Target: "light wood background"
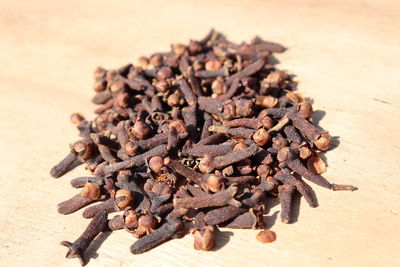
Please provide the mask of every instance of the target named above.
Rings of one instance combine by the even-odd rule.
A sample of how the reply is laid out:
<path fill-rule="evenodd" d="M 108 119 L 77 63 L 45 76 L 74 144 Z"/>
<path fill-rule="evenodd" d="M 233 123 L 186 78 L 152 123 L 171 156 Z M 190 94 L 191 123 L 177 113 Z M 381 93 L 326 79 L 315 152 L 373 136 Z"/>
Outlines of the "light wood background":
<path fill-rule="evenodd" d="M 78 261 L 65 259 L 66 248 L 58 244 L 63 240 L 74 240 L 89 223 L 78 213 L 66 216 L 57 215 L 56 204 L 77 193 L 69 184 L 69 179 L 87 174 L 82 167 L 57 180 L 49 177 L 49 169 L 68 151 L 68 144 L 77 138 L 77 132 L 68 120 L 72 112 L 79 111 L 93 119 L 91 96 L 92 72 L 98 64 L 111 69 L 133 61 L 140 56 L 168 49 L 171 42 L 185 42 L 192 38 L 201 38 L 213 26 L 235 41 L 249 40 L 255 35 L 284 44 L 289 50 L 278 57 L 281 62 L 280 67 L 297 75 L 301 91 L 314 99 L 317 118 L 326 113 L 319 124 L 340 140 L 340 146 L 327 153 L 329 168 L 325 176 L 332 182 L 354 184 L 360 188 L 355 192 L 333 192 L 314 186 L 320 206 L 313 210 L 301 199 L 298 221 L 290 225 L 282 224 L 278 218 L 271 228 L 277 235 L 277 241 L 271 244 L 260 244 L 255 240 L 256 230 L 223 230 L 218 236 L 218 250 L 211 252 L 199 252 L 192 249 L 192 236 L 172 241 L 138 257 L 130 254 L 129 247 L 135 239 L 122 230 L 107 237 L 98 250 L 92 248 L 89 266 L 399 266 L 400 238 L 400 147 L 399 143 L 400 125 L 400 1 L 345 0 L 325 1 L 226 1 L 98 1 L 1 1 L 0 5 L 0 178 L 0 266 L 78 266 Z M 276 206 L 269 215 L 276 214 Z"/>

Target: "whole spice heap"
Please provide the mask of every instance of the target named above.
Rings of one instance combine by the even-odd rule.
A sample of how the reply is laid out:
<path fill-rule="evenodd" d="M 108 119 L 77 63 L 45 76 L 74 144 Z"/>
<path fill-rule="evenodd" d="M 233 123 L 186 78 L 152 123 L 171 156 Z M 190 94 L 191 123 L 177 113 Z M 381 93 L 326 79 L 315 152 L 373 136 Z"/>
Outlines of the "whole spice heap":
<path fill-rule="evenodd" d="M 92 219 L 84 233 L 73 243 L 64 240 L 61 244 L 69 247 L 68 258 L 77 257 L 85 264 L 84 252 L 100 232 L 124 229 L 138 239 L 130 248 L 133 254 L 143 253 L 170 239 L 180 237 L 191 232 L 194 237 L 194 249 L 209 250 L 214 247 L 217 227 L 263 229 L 256 236 L 259 241 L 265 243 L 275 241 L 275 233 L 265 228 L 263 219 L 265 202 L 271 197 L 278 198 L 281 204 L 281 221 L 291 223 L 292 196 L 297 190 L 312 208 L 318 204 L 304 179 L 331 190 L 355 190 L 354 186 L 333 184 L 320 175 L 327 169 L 319 154 L 331 148 L 331 136 L 312 124 L 310 118 L 313 112 L 312 105 L 296 92 L 296 84 L 286 72 L 276 69 L 271 63 L 271 54 L 285 51 L 282 46 L 256 37 L 249 43 L 234 44 L 213 29 L 204 39 L 183 44 L 172 44 L 170 52 L 153 54 L 149 57 L 140 57 L 136 65 L 129 64 L 117 69 L 97 68 L 94 73 L 95 82 L 93 88 L 96 93 L 91 102 L 100 106 L 94 111 L 97 115 L 92 122 L 77 113 L 71 115 L 71 122 L 77 126 L 81 139 L 71 145 L 69 154 L 51 170 L 51 175 L 57 179 L 82 162 L 93 176 L 73 178 L 71 185 L 82 190 L 70 199 L 58 204 L 58 213 L 68 214 L 83 208 L 82 217 Z M 113 218 L 108 214 L 118 212 Z"/>

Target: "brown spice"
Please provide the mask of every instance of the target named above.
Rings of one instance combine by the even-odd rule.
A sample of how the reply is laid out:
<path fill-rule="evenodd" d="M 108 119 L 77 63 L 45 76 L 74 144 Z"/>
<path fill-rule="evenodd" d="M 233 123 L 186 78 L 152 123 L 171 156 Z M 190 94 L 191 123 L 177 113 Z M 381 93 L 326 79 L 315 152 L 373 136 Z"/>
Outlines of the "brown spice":
<path fill-rule="evenodd" d="M 270 243 L 275 241 L 276 239 L 276 234 L 274 232 L 267 229 L 264 230 L 259 232 L 256 237 L 258 241 L 260 241 L 262 243 Z"/>
<path fill-rule="evenodd" d="M 170 51 L 139 58 L 137 65 L 127 64 L 119 68 L 107 70 L 101 67 L 95 68 L 92 103 L 98 105 L 92 122 L 75 112 L 70 119 L 77 128 L 81 139 L 71 145 L 68 155 L 51 169 L 50 174 L 57 179 L 81 163 L 96 176 L 90 177 L 79 177 L 70 181 L 73 187 L 82 188 L 82 192 L 58 205 L 58 211 L 63 214 L 71 213 L 94 202 L 98 203 L 85 209 L 82 214 L 86 218 L 94 218 L 83 235 L 73 243 L 62 242 L 70 248 L 69 256 L 82 257 L 85 250 L 96 235 L 107 227 L 111 230 L 124 229 L 140 239 L 131 246 L 131 253 L 142 253 L 172 239 L 188 233 L 184 228 L 194 221 L 194 248 L 201 250 L 211 250 L 215 245 L 215 233 L 218 227 L 249 229 L 264 229 L 264 203 L 270 198 L 278 198 L 281 206 L 281 218 L 284 223 L 292 222 L 293 195 L 297 190 L 312 208 L 319 205 L 309 186 L 303 181 L 302 177 L 331 190 L 356 190 L 354 186 L 332 184 L 320 175 L 327 169 L 318 151 L 326 151 L 332 146 L 332 138 L 327 131 L 320 130 L 310 119 L 313 112 L 312 105 L 296 89 L 292 76 L 273 65 L 270 54 L 286 50 L 280 45 L 255 37 L 250 43 L 234 44 L 213 29 L 202 40 L 193 40 L 187 45 L 177 43 L 172 45 Z M 260 242 L 272 242 L 276 237 L 272 231 L 264 230 L 256 236 Z M 122 211 L 124 213 L 107 220 L 107 213 Z"/>

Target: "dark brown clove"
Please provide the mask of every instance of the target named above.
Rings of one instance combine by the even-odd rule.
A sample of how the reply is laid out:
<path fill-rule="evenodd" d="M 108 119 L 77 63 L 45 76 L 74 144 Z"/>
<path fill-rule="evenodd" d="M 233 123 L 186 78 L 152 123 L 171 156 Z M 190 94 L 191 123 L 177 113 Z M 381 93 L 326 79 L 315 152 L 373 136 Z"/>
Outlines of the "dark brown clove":
<path fill-rule="evenodd" d="M 187 72 L 186 70 L 188 80 L 191 87 L 193 91 L 197 96 L 201 96 L 203 95 L 199 82 L 198 78 L 196 77 L 192 66 L 188 66 L 190 67 L 187 67 Z"/>
<path fill-rule="evenodd" d="M 99 105 L 104 104 L 108 101 L 112 99 L 112 95 L 110 91 L 106 90 L 104 91 L 98 92 L 92 99 L 92 103 Z"/>
<path fill-rule="evenodd" d="M 278 186 L 278 182 L 277 181 L 274 177 L 270 176 L 267 177 L 263 176 L 262 175 L 261 180 L 260 184 L 256 187 L 259 189 L 266 192 L 271 191 Z"/>
<path fill-rule="evenodd" d="M 240 80 L 241 79 L 245 77 L 250 76 L 258 71 L 262 68 L 265 63 L 265 58 L 262 57 L 239 72 L 236 73 L 228 77 L 226 81 L 227 85 L 231 85 L 234 81 L 236 79 Z"/>
<path fill-rule="evenodd" d="M 246 139 L 248 139 L 254 134 L 254 130 L 241 127 L 235 128 L 228 128 L 221 126 L 215 126 L 215 125 L 209 127 L 209 131 L 214 132 L 216 132 L 230 135 L 234 137 Z"/>
<path fill-rule="evenodd" d="M 100 185 L 100 186 L 104 184 L 104 178 L 102 177 L 79 177 L 72 179 L 70 182 L 71 186 L 75 188 L 79 188 L 82 187 L 88 182 Z"/>
<path fill-rule="evenodd" d="M 226 69 L 220 69 L 216 70 L 209 70 L 211 71 L 206 70 L 196 71 L 195 74 L 196 77 L 204 79 L 211 78 L 215 78 L 225 76 L 227 76 L 228 73 Z"/>
<path fill-rule="evenodd" d="M 218 156 L 211 159 L 207 158 L 203 161 L 202 166 L 200 170 L 205 173 L 209 173 L 215 169 L 221 169 L 227 166 L 240 161 L 246 159 L 250 157 L 256 153 L 258 149 L 258 146 L 254 144 L 247 148 L 236 152 L 233 152 L 223 156 Z"/>
<path fill-rule="evenodd" d="M 291 217 L 292 193 L 293 195 L 294 187 L 289 184 L 285 184 L 277 187 L 279 192 L 278 197 L 280 201 L 281 205 L 281 219 L 283 223 L 290 223 L 292 218 Z"/>
<path fill-rule="evenodd" d="M 98 212 L 103 211 L 109 213 L 122 210 L 123 209 L 129 205 L 133 200 L 133 196 L 132 191 L 125 189 L 121 189 L 116 192 L 115 197 L 116 198 L 111 198 L 99 204 L 86 208 L 82 214 L 84 218 L 93 218 Z"/>
<path fill-rule="evenodd" d="M 257 180 L 257 178 L 253 176 L 249 175 L 244 175 L 242 176 L 238 176 L 224 177 L 226 185 L 236 184 L 251 183 L 255 183 Z"/>
<path fill-rule="evenodd" d="M 116 211 L 119 211 L 119 209 L 116 204 L 114 199 L 109 199 L 101 203 L 87 208 L 83 211 L 82 216 L 85 218 L 91 218 L 95 217 L 96 214 L 102 211 L 108 213 Z"/>
<path fill-rule="evenodd" d="M 223 185 L 223 180 L 222 178 L 212 174 L 204 174 L 197 172 L 190 168 L 185 166 L 182 164 L 176 161 L 169 159 L 167 159 L 163 162 L 168 166 L 176 172 L 181 175 L 185 177 L 190 181 L 200 186 L 206 191 L 216 192 L 220 191 Z"/>
<path fill-rule="evenodd" d="M 177 235 L 177 233 L 183 226 L 182 222 L 178 220 L 174 220 L 165 223 L 158 229 L 152 232 L 152 233 L 141 238 L 133 244 L 130 248 L 131 253 L 136 254 L 140 254 L 160 245 L 165 242 L 173 238 Z"/>
<path fill-rule="evenodd" d="M 228 206 L 216 209 L 210 211 L 205 215 L 204 220 L 207 225 L 217 225 L 224 222 L 237 217 L 239 215 L 247 211 L 247 209 L 233 206 Z"/>
<path fill-rule="evenodd" d="M 189 106 L 182 108 L 182 113 L 183 119 L 187 127 L 187 130 L 189 134 L 189 138 L 192 140 L 196 139 L 197 123 L 197 106 L 193 105 L 191 106 Z"/>
<path fill-rule="evenodd" d="M 258 124 L 259 120 L 256 118 L 241 118 L 237 119 L 225 122 L 224 125 L 227 128 L 242 127 L 246 128 L 255 129 L 259 128 Z"/>
<path fill-rule="evenodd" d="M 107 213 L 103 212 L 99 212 L 92 220 L 87 227 L 80 237 L 72 243 L 67 241 L 61 241 L 61 245 L 67 246 L 69 250 L 65 258 L 73 258 L 77 257 L 80 261 L 82 266 L 86 265 L 86 261 L 84 258 L 84 254 L 86 250 L 97 235 L 104 230 L 107 226 Z"/>
<path fill-rule="evenodd" d="M 240 207 L 241 203 L 232 197 L 237 193 L 237 186 L 231 185 L 228 189 L 215 193 L 215 194 L 204 197 L 185 198 L 181 199 L 175 197 L 173 201 L 175 207 L 190 208 L 196 208 L 215 207 L 227 205 L 231 205 L 233 206 Z"/>
<path fill-rule="evenodd" d="M 168 142 L 168 138 L 169 134 L 167 133 L 160 133 L 150 138 L 143 140 L 136 141 L 134 142 L 137 146 L 138 147 L 144 151 L 146 151 L 154 148 L 161 144 L 165 144 Z"/>
<path fill-rule="evenodd" d="M 305 182 L 301 180 L 294 177 L 287 168 L 282 169 L 282 170 L 277 172 L 274 177 L 275 179 L 280 181 L 284 184 L 289 184 L 295 187 L 300 194 L 305 198 L 308 203 L 310 207 L 317 207 L 317 201 L 312 194 L 309 188 L 305 183 Z"/>
<path fill-rule="evenodd" d="M 192 89 L 189 85 L 186 79 L 182 78 L 177 81 L 178 84 L 180 89 L 183 94 L 185 99 L 189 106 L 192 106 L 196 104 L 197 102 L 197 97 L 194 93 Z"/>
<path fill-rule="evenodd" d="M 301 142 L 302 144 L 302 139 L 300 135 L 297 132 L 295 128 L 296 127 L 290 126 L 285 126 L 284 128 L 284 132 L 288 140 L 292 142 L 300 144 Z"/>
<path fill-rule="evenodd" d="M 213 121 L 213 120 L 210 114 L 206 112 L 203 112 L 203 116 L 204 122 L 200 138 L 200 140 L 203 140 L 211 135 L 211 132 L 208 130 L 211 125 L 212 125 Z"/>
<path fill-rule="evenodd" d="M 293 126 L 294 126 L 309 140 L 319 149 L 323 151 L 325 151 L 329 149 L 331 144 L 331 136 L 327 133 L 329 132 L 319 130 L 318 128 L 308 121 L 300 116 L 299 114 L 292 112 L 288 112 L 290 113 L 287 113 L 288 118 L 292 121 Z"/>
<path fill-rule="evenodd" d="M 206 138 L 199 141 L 196 145 L 209 145 L 218 144 L 223 142 L 228 138 L 224 135 L 226 134 L 216 133 L 214 133 L 212 134 Z"/>
<path fill-rule="evenodd" d="M 333 190 L 345 190 L 352 191 L 356 190 L 356 187 L 349 185 L 341 185 L 333 184 L 329 183 L 326 179 L 321 176 L 311 172 L 307 169 L 289 148 L 282 148 L 278 153 L 277 158 L 280 162 L 285 164 L 291 169 L 305 178 L 323 187 Z"/>
<path fill-rule="evenodd" d="M 238 216 L 233 221 L 223 226 L 227 228 L 242 229 L 256 229 L 263 228 L 264 224 L 262 216 L 262 208 L 261 210 L 257 210 L 252 208 L 249 208 L 251 209 L 247 212 Z"/>
<path fill-rule="evenodd" d="M 231 152 L 232 152 L 233 146 L 236 144 L 232 143 L 229 143 L 231 144 L 221 145 L 195 145 L 197 146 L 191 148 L 186 151 L 187 154 L 196 157 L 203 157 L 207 155 L 213 157 L 225 155 Z"/>
<path fill-rule="evenodd" d="M 95 171 L 95 175 L 102 176 L 106 176 L 109 174 L 122 169 L 132 168 L 133 167 L 143 165 L 145 161 L 145 159 L 149 158 L 153 156 L 158 156 L 163 157 L 167 156 L 168 152 L 167 147 L 166 145 L 160 145 L 144 153 L 122 162 L 117 163 L 104 166 L 103 166 Z"/>
<path fill-rule="evenodd" d="M 235 218 L 241 214 L 247 212 L 249 207 L 256 207 L 265 194 L 260 190 L 256 190 L 253 194 L 247 195 L 242 200 L 244 206 L 241 207 L 229 206 L 218 208 L 208 212 L 204 217 L 204 222 L 209 225 L 216 225 L 227 221 L 231 219 Z"/>
<path fill-rule="evenodd" d="M 232 98 L 236 93 L 239 87 L 240 83 L 240 79 L 238 78 L 236 79 L 234 79 L 228 91 L 225 93 L 217 97 L 218 100 L 222 102 Z"/>
<path fill-rule="evenodd" d="M 52 177 L 57 178 L 58 178 L 62 176 L 67 172 L 69 167 L 74 163 L 76 162 L 77 158 L 77 154 L 73 151 L 72 151 L 62 160 L 51 169 L 50 173 Z"/>
<path fill-rule="evenodd" d="M 108 162 L 110 164 L 116 163 L 117 161 L 116 157 L 113 154 L 110 148 L 106 145 L 101 143 L 100 141 L 100 137 L 96 134 L 91 134 L 90 136 L 92 140 L 96 143 L 98 149 L 104 160 Z"/>
<path fill-rule="evenodd" d="M 223 107 L 223 103 L 220 101 L 216 99 L 209 97 L 202 96 L 198 97 L 198 105 L 200 110 L 207 112 L 211 114 L 214 114 L 220 117 L 224 116 L 223 115 L 222 113 Z"/>
<path fill-rule="evenodd" d="M 68 200 L 62 202 L 57 205 L 57 207 L 58 213 L 66 215 L 74 212 L 90 204 L 95 201 L 95 200 L 88 198 L 82 197 L 81 194 L 78 194 Z"/>
<path fill-rule="evenodd" d="M 112 218 L 112 219 L 108 221 L 108 226 L 111 231 L 119 230 L 124 228 L 125 225 L 123 216 L 121 215 L 117 215 Z"/>
<path fill-rule="evenodd" d="M 169 136 L 168 134 L 167 149 L 169 151 L 175 151 L 178 147 L 180 143 L 180 138 L 176 129 L 177 128 L 173 127 L 174 126 L 170 127 Z"/>

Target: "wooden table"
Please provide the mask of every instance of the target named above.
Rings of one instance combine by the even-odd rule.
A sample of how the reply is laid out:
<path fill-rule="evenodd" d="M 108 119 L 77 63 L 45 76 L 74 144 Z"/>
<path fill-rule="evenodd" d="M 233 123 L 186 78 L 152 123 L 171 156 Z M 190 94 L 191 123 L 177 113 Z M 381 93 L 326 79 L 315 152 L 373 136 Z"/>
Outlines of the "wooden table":
<path fill-rule="evenodd" d="M 66 248 L 58 244 L 63 240 L 74 240 L 83 230 L 88 222 L 78 213 L 66 216 L 56 214 L 56 204 L 77 192 L 69 186 L 69 179 L 88 173 L 81 167 L 57 180 L 49 176 L 49 168 L 67 153 L 68 144 L 77 139 L 77 132 L 67 119 L 72 112 L 79 111 L 92 119 L 94 106 L 89 101 L 92 95 L 92 72 L 98 64 L 111 69 L 133 61 L 140 56 L 168 49 L 171 42 L 185 42 L 192 38 L 200 38 L 213 26 L 235 41 L 249 40 L 255 35 L 284 44 L 290 49 L 278 56 L 281 68 L 297 75 L 300 90 L 313 99 L 316 112 L 314 117 L 340 141 L 339 147 L 327 153 L 329 168 L 325 176 L 332 182 L 354 184 L 360 188 L 355 192 L 333 192 L 314 186 L 320 206 L 313 210 L 301 199 L 298 221 L 289 225 L 280 223 L 277 206 L 272 209 L 268 222 L 277 234 L 277 242 L 263 245 L 255 240 L 256 231 L 221 229 L 215 252 L 199 252 L 192 249 L 192 236 L 175 240 L 142 255 L 134 256 L 128 250 L 134 238 L 122 230 L 102 240 L 101 248 L 92 248 L 89 266 L 393 266 L 399 266 L 400 154 L 399 136 L 400 132 L 400 38 L 399 1 L 293 1 L 158 1 L 62 1 L 35 1 L 1 1 L 0 6 L 0 93 L 0 145 L 1 149 L 0 224 L 0 266 L 78 266 L 78 261 L 65 259 Z"/>

